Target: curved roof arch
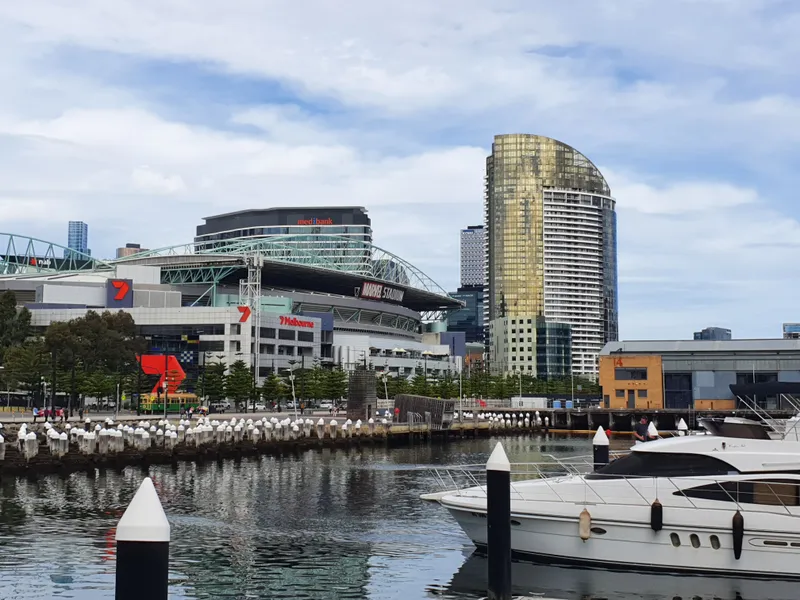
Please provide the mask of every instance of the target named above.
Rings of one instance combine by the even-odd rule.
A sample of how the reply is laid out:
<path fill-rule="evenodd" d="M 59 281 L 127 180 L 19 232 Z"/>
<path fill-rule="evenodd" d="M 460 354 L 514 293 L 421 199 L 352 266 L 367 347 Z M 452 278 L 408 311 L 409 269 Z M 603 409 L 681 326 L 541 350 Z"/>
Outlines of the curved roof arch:
<path fill-rule="evenodd" d="M 113 265 L 108 262 L 74 250 L 62 245 L 32 237 L 9 233 L 0 232 L 0 275 L 22 275 L 29 274 L 82 272 L 104 270 L 113 270 Z"/>
<path fill-rule="evenodd" d="M 442 296 L 449 297 L 448 293 L 424 272 L 393 253 L 365 241 L 342 236 L 325 234 L 295 234 L 263 237 L 237 238 L 215 242 L 213 246 L 206 242 L 176 245 L 150 250 L 112 261 L 112 265 L 126 263 L 142 263 L 157 264 L 159 257 L 191 256 L 195 263 L 205 257 L 211 262 L 217 262 L 219 258 L 228 257 L 235 261 L 256 253 L 268 261 L 309 266 L 315 268 L 357 275 L 384 283 L 411 287 Z M 169 264 L 177 265 L 178 261 L 170 259 Z"/>

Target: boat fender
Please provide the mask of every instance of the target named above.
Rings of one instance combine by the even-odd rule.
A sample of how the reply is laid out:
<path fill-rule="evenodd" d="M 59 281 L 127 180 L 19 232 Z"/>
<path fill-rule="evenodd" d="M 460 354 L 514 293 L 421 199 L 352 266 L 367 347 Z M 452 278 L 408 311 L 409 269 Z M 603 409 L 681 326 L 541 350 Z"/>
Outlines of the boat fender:
<path fill-rule="evenodd" d="M 591 532 L 591 518 L 590 514 L 588 510 L 584 508 L 580 514 L 579 519 L 579 533 L 581 538 L 584 542 L 590 538 Z"/>
<path fill-rule="evenodd" d="M 739 560 L 742 553 L 744 529 L 744 520 L 742 515 L 738 509 L 733 517 L 732 522 L 733 546 L 735 559 Z"/>
<path fill-rule="evenodd" d="M 650 525 L 653 531 L 656 532 L 660 531 L 663 527 L 663 507 L 657 498 L 651 505 Z"/>

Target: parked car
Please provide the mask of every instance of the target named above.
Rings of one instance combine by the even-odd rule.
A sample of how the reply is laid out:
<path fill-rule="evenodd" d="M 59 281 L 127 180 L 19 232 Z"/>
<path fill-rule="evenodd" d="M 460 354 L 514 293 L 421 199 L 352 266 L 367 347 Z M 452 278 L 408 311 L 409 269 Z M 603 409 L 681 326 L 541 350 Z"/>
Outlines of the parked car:
<path fill-rule="evenodd" d="M 329 410 L 333 407 L 333 403 L 330 401 L 323 401 L 319 403 L 319 408 L 325 410 Z"/>
<path fill-rule="evenodd" d="M 265 412 L 267 409 L 266 405 L 262 403 L 256 403 L 255 406 L 255 410 L 259 412 Z"/>
<path fill-rule="evenodd" d="M 210 403 L 210 412 L 215 413 L 225 413 L 231 405 L 228 403 L 220 402 Z"/>

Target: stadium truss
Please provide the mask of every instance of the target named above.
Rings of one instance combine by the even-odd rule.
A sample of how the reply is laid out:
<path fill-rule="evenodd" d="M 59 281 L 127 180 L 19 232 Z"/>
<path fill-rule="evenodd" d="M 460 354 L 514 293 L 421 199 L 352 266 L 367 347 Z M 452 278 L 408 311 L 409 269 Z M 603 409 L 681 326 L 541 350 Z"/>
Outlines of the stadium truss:
<path fill-rule="evenodd" d="M 147 251 L 111 261 L 113 265 L 128 264 L 146 264 L 157 265 L 162 268 L 162 283 L 185 284 L 192 283 L 217 284 L 234 271 L 243 267 L 247 256 L 260 255 L 267 262 L 287 263 L 358 275 L 381 282 L 411 287 L 448 298 L 447 292 L 419 269 L 390 252 L 363 241 L 334 235 L 317 234 L 313 235 L 292 235 L 255 238 L 239 238 L 217 242 L 211 247 L 208 242 L 172 246 Z"/>
<path fill-rule="evenodd" d="M 114 266 L 107 261 L 100 260 L 58 244 L 30 237 L 7 233 L 0 233 L 0 249 L 5 250 L 0 256 L 0 275 L 29 276 L 58 273 L 73 273 L 104 271 L 113 271 Z"/>

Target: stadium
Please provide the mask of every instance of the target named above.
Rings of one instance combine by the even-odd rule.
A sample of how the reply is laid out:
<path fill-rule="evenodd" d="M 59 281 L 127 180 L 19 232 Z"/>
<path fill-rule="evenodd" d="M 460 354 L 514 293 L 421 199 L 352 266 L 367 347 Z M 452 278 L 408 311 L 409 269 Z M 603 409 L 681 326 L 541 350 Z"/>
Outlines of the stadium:
<path fill-rule="evenodd" d="M 71 250 L 56 243 L 0 232 L 0 291 L 13 290 L 19 304 L 31 309 L 33 327 L 44 329 L 52 322 L 76 318 L 91 310 L 123 310 L 131 313 L 139 331 L 150 343 L 150 352 L 175 354 L 187 373 L 210 359 L 230 363 L 241 359 L 255 368 L 260 380 L 274 372 L 311 365 L 338 365 L 347 369 L 362 363 L 393 376 L 409 377 L 424 370 L 431 377 L 459 370 L 465 344 L 458 334 L 425 333 L 426 325 L 463 306 L 415 266 L 362 238 L 321 233 L 234 238 L 213 243 L 197 242 L 146 251 L 119 259 L 103 260 Z"/>

